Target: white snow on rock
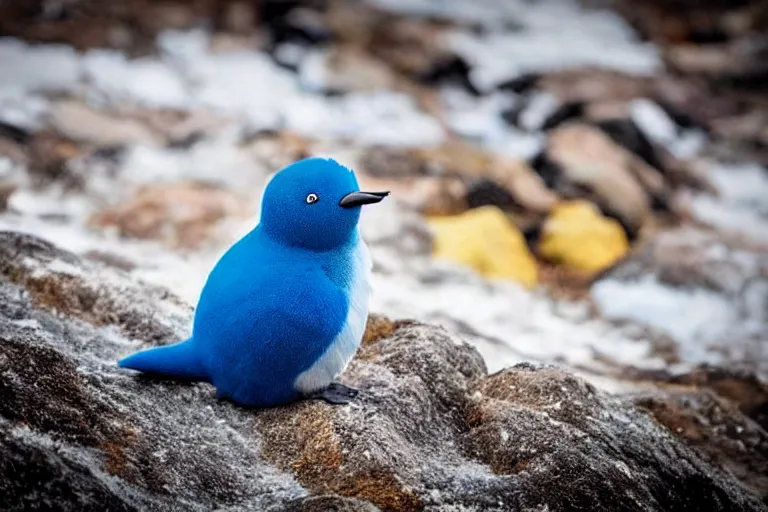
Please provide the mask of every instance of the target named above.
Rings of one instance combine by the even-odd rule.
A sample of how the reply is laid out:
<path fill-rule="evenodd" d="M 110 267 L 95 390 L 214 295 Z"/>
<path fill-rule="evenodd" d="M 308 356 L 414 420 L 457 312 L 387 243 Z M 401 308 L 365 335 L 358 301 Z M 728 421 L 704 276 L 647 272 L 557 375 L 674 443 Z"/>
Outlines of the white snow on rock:
<path fill-rule="evenodd" d="M 50 102 L 45 98 L 38 94 L 14 87 L 0 87 L 0 121 L 28 130 L 34 130 L 40 127 L 43 121 L 44 117 L 50 106 Z"/>
<path fill-rule="evenodd" d="M 541 292 L 529 292 L 513 284 L 486 282 L 464 270 L 446 268 L 442 273 L 436 263 L 431 270 L 418 277 L 403 275 L 388 276 L 374 275 L 372 308 L 396 318 L 413 318 L 442 325 L 451 331 L 471 341 L 482 354 L 491 372 L 522 361 L 561 362 L 573 366 L 597 369 L 601 366 L 595 363 L 595 355 L 600 354 L 620 363 L 656 368 L 664 364 L 653 355 L 650 343 L 633 335 L 629 329 L 622 329 L 598 319 L 589 319 L 583 304 L 554 301 Z M 372 250 L 375 262 L 377 253 Z"/>
<path fill-rule="evenodd" d="M 76 86 L 79 80 L 81 71 L 80 66 L 79 56 L 75 50 L 67 46 L 55 44 L 35 45 L 29 45 L 17 39 L 9 38 L 0 38 L 0 89 L 9 88 L 33 92 L 53 92 L 70 90 Z"/>
<path fill-rule="evenodd" d="M 688 289 L 670 286 L 659 282 L 654 276 L 649 275 L 634 281 L 603 280 L 593 285 L 591 293 L 601 312 L 606 318 L 633 321 L 653 328 L 671 337 L 678 342 L 684 359 L 688 360 L 703 361 L 712 358 L 707 356 L 707 347 L 709 343 L 718 341 L 737 324 L 738 315 L 734 304 L 726 297 L 713 291 L 701 289 Z"/>
<path fill-rule="evenodd" d="M 634 100 L 630 104 L 630 114 L 633 121 L 651 140 L 667 146 L 673 143 L 677 138 L 677 126 L 674 122 L 660 106 L 651 100 L 644 98 L 639 98 Z"/>
<path fill-rule="evenodd" d="M 72 48 L 62 45 L 29 45 L 19 40 L 11 38 L 0 38 L 0 121 L 27 129 L 38 128 L 48 107 L 48 101 L 39 94 L 69 91 L 77 86 L 81 70 L 77 52 Z"/>
<path fill-rule="evenodd" d="M 496 25 L 516 21 L 521 7 L 527 8 L 533 5 L 519 0 L 476 0 L 469 2 L 462 0 L 368 0 L 369 3 L 381 9 L 412 16 L 431 17 L 438 17 L 455 21 L 461 23 L 470 23 L 486 25 Z"/>
<path fill-rule="evenodd" d="M 758 243 L 768 243 L 768 170 L 757 164 L 733 165 L 710 163 L 708 177 L 718 192 L 718 198 L 704 193 L 692 196 L 691 209 L 697 219 L 718 229 L 738 233 Z"/>
<path fill-rule="evenodd" d="M 139 105 L 154 108 L 186 108 L 189 104 L 189 99 L 183 82 L 176 71 L 163 62 L 153 58 L 144 58 L 129 60 L 121 53 L 111 50 L 91 50 L 82 59 L 86 79 L 91 87 L 90 94 L 111 103 L 134 102 Z"/>
<path fill-rule="evenodd" d="M 586 66 L 594 66 L 612 69 L 633 74 L 650 74 L 660 69 L 662 65 L 657 48 L 653 45 L 640 42 L 630 27 L 615 13 L 605 10 L 586 9 L 574 1 L 547 0 L 536 2 L 504 2 L 500 0 L 496 3 L 517 4 L 514 21 L 519 26 L 519 30 L 497 29 L 491 28 L 480 34 L 469 29 L 458 28 L 449 35 L 447 44 L 473 67 L 469 77 L 480 90 L 489 90 L 500 83 L 525 73 L 540 72 Z"/>
<path fill-rule="evenodd" d="M 528 106 L 520 113 L 520 126 L 529 131 L 533 131 L 540 130 L 543 126 L 545 122 L 556 110 L 559 104 L 557 98 L 549 93 L 543 92 L 534 94 Z"/>
<path fill-rule="evenodd" d="M 496 93 L 477 98 L 462 90 L 447 87 L 440 90 L 440 96 L 446 110 L 446 121 L 450 129 L 466 138 L 476 141 L 492 152 L 507 156 L 526 159 L 534 156 L 542 149 L 545 139 L 544 133 L 535 131 L 527 132 L 509 125 L 501 116 L 501 112 L 514 106 L 519 99 L 508 94 Z M 530 122 L 536 122 L 535 116 L 540 117 L 541 111 L 536 111 L 531 114 Z"/>
<path fill-rule="evenodd" d="M 311 95 L 297 96 L 287 103 L 285 114 L 285 127 L 299 133 L 323 139 L 343 138 L 352 139 L 363 145 L 380 144 L 394 146 L 424 146 L 440 144 L 444 139 L 445 133 L 438 121 L 432 117 L 419 111 L 413 99 L 405 94 L 389 91 L 352 93 L 339 97 L 327 98 Z"/>
<path fill-rule="evenodd" d="M 242 149 L 236 145 L 236 133 L 225 133 L 205 139 L 184 150 L 161 148 L 143 145 L 135 145 L 128 151 L 121 169 L 121 177 L 126 183 L 141 184 L 194 180 L 227 186 L 234 190 L 248 190 L 260 187 L 264 180 L 267 172 Z"/>

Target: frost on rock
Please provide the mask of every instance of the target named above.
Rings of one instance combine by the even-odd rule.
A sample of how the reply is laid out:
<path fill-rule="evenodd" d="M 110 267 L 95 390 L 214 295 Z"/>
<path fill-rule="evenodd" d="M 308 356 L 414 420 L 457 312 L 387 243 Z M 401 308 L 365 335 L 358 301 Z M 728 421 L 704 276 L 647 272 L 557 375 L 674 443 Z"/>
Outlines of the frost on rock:
<path fill-rule="evenodd" d="M 0 453 L 0 508 L 7 510 L 53 501 L 59 510 L 80 510 L 107 507 L 111 510 L 312 510 L 311 506 L 359 510 L 507 510 L 584 508 L 659 511 L 690 507 L 694 509 L 760 511 L 766 509 L 756 496 L 763 483 L 740 473 L 741 481 L 719 466 L 735 462 L 724 443 L 688 447 L 629 400 L 610 396 L 556 367 L 521 364 L 489 376 L 478 352 L 440 328 L 410 321 L 393 322 L 380 316 L 372 316 L 364 344 L 341 380 L 362 390 L 354 404 L 340 408 L 313 400 L 265 410 L 245 409 L 217 399 L 211 386 L 143 378 L 116 367 L 114 360 L 138 349 L 179 339 L 191 318 L 189 309 L 165 291 L 129 279 L 124 272 L 103 264 L 89 263 L 27 234 L 0 233 Z M 750 427 L 742 432 L 751 439 L 760 428 L 736 409 L 728 409 L 728 421 Z M 646 401 L 641 405 L 659 415 L 664 411 Z M 748 456 L 757 461 L 757 449 L 748 448 Z"/>

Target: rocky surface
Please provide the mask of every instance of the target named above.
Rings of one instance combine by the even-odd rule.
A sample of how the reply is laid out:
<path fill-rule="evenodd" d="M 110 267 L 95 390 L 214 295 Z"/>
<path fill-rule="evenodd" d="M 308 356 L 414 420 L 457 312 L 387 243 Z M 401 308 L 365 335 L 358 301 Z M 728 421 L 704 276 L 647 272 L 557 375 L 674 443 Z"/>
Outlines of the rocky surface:
<path fill-rule="evenodd" d="M 165 290 L 133 280 L 121 269 L 82 259 L 29 235 L 3 231 L 0 242 L 0 508 L 13 511 L 31 508 L 135 510 L 557 510 L 766 510 L 765 454 L 767 432 L 730 401 L 744 395 L 725 384 L 723 396 L 715 394 L 718 379 L 690 378 L 690 393 L 656 390 L 645 395 L 611 396 L 555 366 L 520 364 L 489 375 L 479 353 L 440 328 L 411 321 L 392 322 L 378 315 L 371 318 L 364 345 L 341 380 L 362 389 L 361 397 L 349 406 L 335 407 L 315 400 L 267 410 L 249 410 L 216 400 L 211 386 L 143 379 L 115 367 L 116 358 L 142 346 L 170 342 L 186 334 L 192 309 Z"/>

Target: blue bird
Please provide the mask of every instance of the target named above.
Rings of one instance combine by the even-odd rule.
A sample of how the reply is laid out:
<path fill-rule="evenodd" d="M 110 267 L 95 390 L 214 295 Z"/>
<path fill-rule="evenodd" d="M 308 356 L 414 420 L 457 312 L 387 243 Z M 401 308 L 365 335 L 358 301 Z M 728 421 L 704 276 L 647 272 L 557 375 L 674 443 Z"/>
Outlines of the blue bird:
<path fill-rule="evenodd" d="M 309 158 L 291 164 L 273 176 L 264 191 L 259 224 L 227 250 L 209 274 L 195 310 L 191 337 L 183 342 L 138 352 L 119 361 L 118 366 L 175 379 L 211 382 L 216 388 L 218 397 L 243 405 L 264 407 L 288 403 L 304 397 L 320 398 L 332 403 L 347 403 L 359 392 L 335 381 L 353 357 L 362 340 L 368 314 L 371 262 L 367 247 L 357 230 L 361 206 L 381 201 L 390 192 L 361 192 L 354 172 L 331 159 Z"/>

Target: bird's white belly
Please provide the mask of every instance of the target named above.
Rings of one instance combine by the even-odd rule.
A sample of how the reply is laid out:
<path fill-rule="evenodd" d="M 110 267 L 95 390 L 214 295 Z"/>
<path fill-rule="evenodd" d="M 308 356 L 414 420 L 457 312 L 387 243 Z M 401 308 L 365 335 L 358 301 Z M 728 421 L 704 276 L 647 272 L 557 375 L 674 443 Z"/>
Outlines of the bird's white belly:
<path fill-rule="evenodd" d="M 370 293 L 370 277 L 372 265 L 367 246 L 361 238 L 355 257 L 355 265 L 349 293 L 350 302 L 346 320 L 341 331 L 325 352 L 310 368 L 298 375 L 294 383 L 294 387 L 297 391 L 306 394 L 326 388 L 346 367 L 353 357 L 361 342 L 365 329 L 368 313 L 368 305 Z"/>

